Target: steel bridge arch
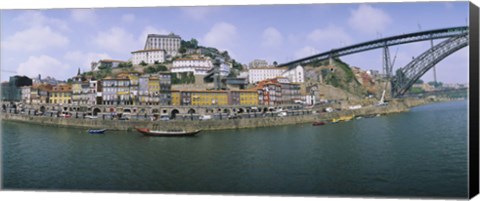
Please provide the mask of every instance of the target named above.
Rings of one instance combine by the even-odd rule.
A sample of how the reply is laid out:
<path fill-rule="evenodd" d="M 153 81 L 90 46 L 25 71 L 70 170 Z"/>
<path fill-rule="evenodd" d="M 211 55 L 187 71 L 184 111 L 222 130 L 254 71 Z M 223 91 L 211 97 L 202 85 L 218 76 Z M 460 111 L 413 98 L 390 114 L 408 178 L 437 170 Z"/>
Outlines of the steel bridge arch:
<path fill-rule="evenodd" d="M 468 26 L 462 26 L 458 27 L 454 27 L 439 29 L 418 32 L 388 37 L 361 43 L 340 48 L 331 50 L 326 52 L 317 54 L 278 65 L 280 67 L 287 67 L 291 68 L 296 66 L 315 61 L 321 61 L 336 57 L 344 56 L 361 52 L 368 51 L 374 49 L 381 48 L 415 42 L 424 41 L 435 39 L 439 39 L 455 37 L 455 36 L 468 34 L 469 31 Z"/>
<path fill-rule="evenodd" d="M 395 75 L 391 82 L 392 86 L 392 96 L 397 97 L 402 95 L 406 93 L 411 86 L 419 79 L 430 69 L 442 60 L 448 56 L 468 45 L 469 40 L 468 33 L 458 35 L 450 38 L 436 45 L 423 53 L 408 64 L 404 67 L 397 70 Z"/>

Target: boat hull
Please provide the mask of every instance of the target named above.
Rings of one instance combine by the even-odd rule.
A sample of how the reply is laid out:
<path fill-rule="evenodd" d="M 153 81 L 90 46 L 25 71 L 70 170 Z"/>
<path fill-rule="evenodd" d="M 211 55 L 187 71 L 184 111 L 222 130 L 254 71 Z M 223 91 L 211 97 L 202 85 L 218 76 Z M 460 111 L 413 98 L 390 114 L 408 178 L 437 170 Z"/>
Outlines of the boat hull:
<path fill-rule="evenodd" d="M 311 124 L 314 126 L 321 126 L 327 124 L 324 122 L 315 122 Z"/>
<path fill-rule="evenodd" d="M 93 134 L 103 134 L 106 130 L 107 129 L 103 129 L 101 130 L 88 130 L 88 133 Z"/>
<path fill-rule="evenodd" d="M 152 136 L 171 137 L 175 137 L 190 136 L 194 136 L 199 133 L 202 131 L 200 130 L 198 130 L 190 132 L 168 132 L 156 131 L 152 131 L 148 129 L 144 128 L 136 128 L 136 130 L 146 136 Z"/>

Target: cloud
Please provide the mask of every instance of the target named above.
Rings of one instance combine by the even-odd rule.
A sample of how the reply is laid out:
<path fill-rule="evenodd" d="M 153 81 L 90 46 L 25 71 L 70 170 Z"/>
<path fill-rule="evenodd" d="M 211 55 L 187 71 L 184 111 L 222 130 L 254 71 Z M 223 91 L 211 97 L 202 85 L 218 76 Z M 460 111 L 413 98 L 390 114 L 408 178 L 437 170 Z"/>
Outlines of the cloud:
<path fill-rule="evenodd" d="M 314 54 L 319 53 L 319 50 L 310 46 L 306 46 L 300 49 L 295 52 L 295 58 L 301 58 L 313 55 Z"/>
<path fill-rule="evenodd" d="M 67 62 L 76 68 L 80 68 L 84 71 L 88 70 L 89 72 L 91 66 L 91 62 L 96 61 L 103 59 L 111 59 L 111 55 L 110 57 L 107 53 L 84 52 L 80 51 L 69 51 L 71 52 L 67 52 L 64 56 L 65 61 Z"/>
<path fill-rule="evenodd" d="M 114 27 L 106 31 L 99 32 L 93 40 L 93 43 L 97 45 L 99 48 L 110 51 L 120 53 L 124 53 L 132 51 L 138 49 L 138 42 L 134 38 L 134 37 L 131 33 L 126 31 L 122 28 Z"/>
<path fill-rule="evenodd" d="M 144 29 L 138 38 L 138 43 L 139 43 L 141 47 L 145 45 L 146 37 L 147 39 L 148 34 L 169 34 L 170 32 L 166 30 L 162 29 L 159 29 L 152 26 L 148 26 L 144 28 Z"/>
<path fill-rule="evenodd" d="M 55 32 L 48 26 L 37 26 L 21 31 L 17 32 L 13 35 L 8 38 L 4 41 L 2 41 L 2 48 L 4 48 L 16 51 L 35 51 L 44 50 L 50 48 L 58 48 L 67 46 L 69 43 L 69 39 L 63 35 L 59 33 Z"/>
<path fill-rule="evenodd" d="M 27 76 L 32 77 L 36 77 L 40 73 L 42 77 L 49 76 L 54 77 L 57 79 L 65 79 L 72 76 L 68 73 L 69 67 L 63 64 L 56 59 L 46 55 L 42 55 L 40 56 L 30 56 L 26 62 L 20 63 L 17 70 L 18 74 Z"/>
<path fill-rule="evenodd" d="M 67 23 L 63 20 L 52 18 L 46 17 L 42 12 L 38 11 L 25 11 L 15 18 L 14 17 L 14 21 L 27 26 L 28 28 L 39 26 L 49 26 L 53 28 L 57 29 L 61 31 L 66 31 L 70 30 L 70 29 Z"/>
<path fill-rule="evenodd" d="M 133 14 L 124 14 L 126 15 L 122 15 L 122 21 L 125 23 L 130 23 L 135 21 L 135 15 Z"/>
<path fill-rule="evenodd" d="M 235 26 L 231 24 L 223 22 L 214 25 L 210 30 L 203 38 L 203 43 L 207 46 L 209 46 L 224 50 L 231 48 L 235 45 L 235 40 L 237 37 L 237 30 Z"/>
<path fill-rule="evenodd" d="M 95 22 L 96 18 L 97 18 L 94 10 L 92 9 L 75 9 L 71 10 L 71 18 L 76 21 L 78 22 L 87 23 L 91 23 Z"/>
<path fill-rule="evenodd" d="M 355 30 L 365 34 L 374 34 L 377 32 L 381 32 L 386 30 L 386 28 L 392 21 L 389 15 L 380 9 L 374 8 L 369 5 L 362 4 L 356 10 L 352 10 L 350 17 L 348 20 L 349 25 Z"/>
<path fill-rule="evenodd" d="M 352 43 L 352 39 L 342 28 L 332 25 L 322 29 L 316 29 L 311 32 L 307 35 L 307 40 L 312 41 L 316 43 L 321 44 L 326 48 L 324 49 L 329 49 L 340 46 L 344 46 Z"/>
<path fill-rule="evenodd" d="M 184 8 L 180 8 L 183 14 L 189 18 L 199 21 L 206 19 L 207 19 L 207 16 L 219 8 L 211 7 L 182 7 Z"/>
<path fill-rule="evenodd" d="M 269 27 L 263 31 L 262 40 L 262 44 L 260 44 L 264 47 L 276 47 L 280 46 L 283 42 L 283 37 L 281 33 L 276 29 L 273 27 Z"/>

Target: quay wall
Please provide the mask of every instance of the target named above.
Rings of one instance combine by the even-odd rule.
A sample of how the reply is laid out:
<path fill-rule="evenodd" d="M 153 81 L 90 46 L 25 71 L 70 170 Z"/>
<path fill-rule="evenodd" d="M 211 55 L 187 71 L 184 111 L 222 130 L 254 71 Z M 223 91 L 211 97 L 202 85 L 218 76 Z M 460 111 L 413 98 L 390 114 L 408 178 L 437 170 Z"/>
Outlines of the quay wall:
<path fill-rule="evenodd" d="M 161 130 L 170 129 L 179 129 L 192 130 L 196 129 L 209 130 L 236 129 L 286 125 L 328 120 L 342 116 L 351 115 L 359 115 L 382 114 L 404 112 L 409 110 L 409 105 L 420 104 L 416 102 L 406 104 L 402 102 L 379 107 L 372 106 L 354 110 L 337 111 L 329 113 L 322 112 L 306 115 L 279 117 L 268 117 L 246 118 L 239 119 L 205 120 L 204 121 L 187 119 L 187 120 L 156 121 L 140 120 L 114 120 L 92 119 L 60 118 L 40 116 L 31 116 L 7 113 L 1 113 L 2 120 L 6 120 L 33 123 L 37 124 L 64 127 L 75 127 L 85 129 L 102 128 L 106 128 L 110 130 L 134 130 L 135 127 L 144 127 Z"/>

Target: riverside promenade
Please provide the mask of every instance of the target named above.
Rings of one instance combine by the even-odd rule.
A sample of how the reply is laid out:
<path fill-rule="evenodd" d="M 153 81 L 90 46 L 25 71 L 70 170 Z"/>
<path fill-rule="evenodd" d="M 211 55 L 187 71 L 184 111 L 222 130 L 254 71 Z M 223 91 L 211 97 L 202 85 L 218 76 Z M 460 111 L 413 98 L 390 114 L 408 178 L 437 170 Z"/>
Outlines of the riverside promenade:
<path fill-rule="evenodd" d="M 165 121 L 133 120 L 88 119 L 66 118 L 39 116 L 31 116 L 19 114 L 3 113 L 1 115 L 2 120 L 5 120 L 53 126 L 66 127 L 73 127 L 89 129 L 94 128 L 105 128 L 109 130 L 132 130 L 136 127 L 145 127 L 153 129 L 159 129 L 163 130 L 170 129 L 177 129 L 192 130 L 196 129 L 209 130 L 235 129 L 264 127 L 306 123 L 311 123 L 317 121 L 326 121 L 343 116 L 351 116 L 349 115 L 361 116 L 377 114 L 384 114 L 404 112 L 408 111 L 410 107 L 429 103 L 433 101 L 422 99 L 416 99 L 414 100 L 398 100 L 390 102 L 390 104 L 381 106 L 368 106 L 353 110 L 346 110 L 330 112 L 318 112 L 313 108 L 311 114 L 288 116 L 279 117 L 279 116 L 258 117 L 254 118 L 227 119 L 194 120 L 186 119 Z"/>

